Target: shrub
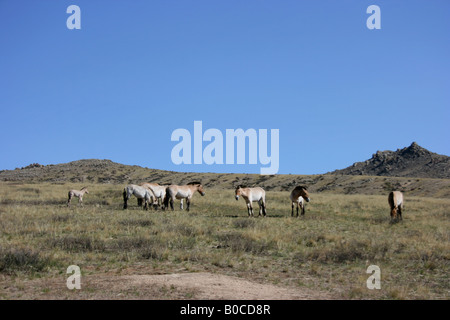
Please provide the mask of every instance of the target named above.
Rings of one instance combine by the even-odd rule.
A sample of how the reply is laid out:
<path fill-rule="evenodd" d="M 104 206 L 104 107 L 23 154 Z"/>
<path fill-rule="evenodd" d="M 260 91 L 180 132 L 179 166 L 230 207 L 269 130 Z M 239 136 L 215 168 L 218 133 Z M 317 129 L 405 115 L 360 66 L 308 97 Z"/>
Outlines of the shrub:
<path fill-rule="evenodd" d="M 236 228 L 244 228 L 253 227 L 255 224 L 255 220 L 247 219 L 239 219 L 234 221 L 233 222 L 233 226 Z"/>
<path fill-rule="evenodd" d="M 236 232 L 232 232 L 226 234 L 218 235 L 218 240 L 221 242 L 220 247 L 230 247 L 232 251 L 237 252 L 245 252 L 249 253 L 260 254 L 264 253 L 273 248 L 273 243 L 266 241 L 259 241 L 252 238 L 247 235 Z"/>
<path fill-rule="evenodd" d="M 99 250 L 104 250 L 104 243 L 99 240 L 92 239 L 86 236 L 65 236 L 60 238 L 52 239 L 47 240 L 50 247 L 59 248 L 66 251 L 71 252 L 83 252 Z"/>
<path fill-rule="evenodd" d="M 119 221 L 120 224 L 126 226 L 133 226 L 148 227 L 154 225 L 154 223 L 152 220 L 144 219 L 135 220 L 133 219 L 127 219 Z"/>
<path fill-rule="evenodd" d="M 0 248 L 0 272 L 10 274 L 14 273 L 18 271 L 31 272 L 37 272 L 41 271 L 50 263 L 50 259 L 46 257 L 42 257 L 39 253 L 25 248 L 16 249 L 12 248 L 8 249 Z"/>

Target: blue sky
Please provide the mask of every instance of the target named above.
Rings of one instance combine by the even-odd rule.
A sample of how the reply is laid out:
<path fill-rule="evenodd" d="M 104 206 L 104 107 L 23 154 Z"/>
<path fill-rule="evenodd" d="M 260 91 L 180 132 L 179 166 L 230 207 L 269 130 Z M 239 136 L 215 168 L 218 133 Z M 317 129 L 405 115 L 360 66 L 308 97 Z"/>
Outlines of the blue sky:
<path fill-rule="evenodd" d="M 171 160 L 171 150 L 177 144 L 170 139 L 174 129 L 183 128 L 193 131 L 194 120 L 202 120 L 203 129 L 216 128 L 225 133 L 225 129 L 280 129 L 280 173 L 307 174 L 325 173 L 367 159 L 378 150 L 395 150 L 409 145 L 414 141 L 433 152 L 450 155 L 449 135 L 450 67 L 450 1 L 353 1 L 193 0 L 189 1 L 104 1 L 52 0 L 34 1 L 0 0 L 0 86 L 1 134 L 0 169 L 12 169 L 33 163 L 54 164 L 89 158 L 109 159 L 121 163 L 174 171 L 259 173 L 261 165 L 174 165 Z M 366 8 L 373 3 L 381 7 L 381 30 L 368 30 Z M 68 30 L 66 8 L 73 3 L 81 8 L 81 30 Z"/>

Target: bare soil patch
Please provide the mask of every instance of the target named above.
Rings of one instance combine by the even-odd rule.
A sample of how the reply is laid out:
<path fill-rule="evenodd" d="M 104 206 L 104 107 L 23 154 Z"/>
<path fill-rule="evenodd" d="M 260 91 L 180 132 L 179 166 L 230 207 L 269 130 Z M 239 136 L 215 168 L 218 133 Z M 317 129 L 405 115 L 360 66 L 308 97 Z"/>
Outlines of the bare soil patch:
<path fill-rule="evenodd" d="M 142 299 L 157 300 L 164 299 L 177 300 L 181 299 L 212 300 L 319 300 L 338 298 L 327 292 L 322 292 L 306 288 L 300 288 L 286 287 L 269 284 L 262 284 L 236 277 L 209 273 L 174 273 L 176 274 L 153 275 L 126 275 L 122 276 L 112 275 L 92 275 L 82 277 L 82 290 L 69 290 L 66 286 L 66 278 L 24 280 L 16 281 L 12 286 L 10 281 L 6 282 L 0 281 L 0 297 L 8 299 L 93 299 L 97 300 L 106 299 Z"/>

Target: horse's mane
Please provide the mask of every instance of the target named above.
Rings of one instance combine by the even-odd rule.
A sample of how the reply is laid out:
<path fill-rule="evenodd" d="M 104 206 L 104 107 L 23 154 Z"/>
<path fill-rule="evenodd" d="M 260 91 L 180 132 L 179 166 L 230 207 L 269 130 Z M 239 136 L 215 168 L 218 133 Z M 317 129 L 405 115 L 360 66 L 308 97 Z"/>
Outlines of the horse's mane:
<path fill-rule="evenodd" d="M 195 181 L 194 182 L 190 182 L 186 184 L 188 185 L 201 185 L 201 182 Z"/>
<path fill-rule="evenodd" d="M 296 186 L 294 190 L 301 190 L 302 189 L 306 190 L 308 189 L 304 186 Z"/>
<path fill-rule="evenodd" d="M 247 188 L 247 186 L 243 185 L 238 185 L 237 187 L 236 185 L 236 190 L 240 188 Z"/>
<path fill-rule="evenodd" d="M 80 191 L 86 189 L 87 189 L 87 187 L 83 187 L 83 189 L 82 187 Z"/>

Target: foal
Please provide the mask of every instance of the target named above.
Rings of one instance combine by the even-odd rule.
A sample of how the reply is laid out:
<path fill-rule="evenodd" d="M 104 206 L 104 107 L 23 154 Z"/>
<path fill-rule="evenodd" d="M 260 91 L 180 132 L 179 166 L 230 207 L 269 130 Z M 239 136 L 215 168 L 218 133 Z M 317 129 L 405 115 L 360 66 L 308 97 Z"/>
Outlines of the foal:
<path fill-rule="evenodd" d="M 85 193 L 87 194 L 89 193 L 87 187 L 84 187 L 80 190 L 70 190 L 68 193 L 68 201 L 67 205 L 69 208 L 72 198 L 75 197 L 73 196 L 78 197 L 80 206 L 81 205 L 83 205 L 82 203 L 83 197 Z"/>

